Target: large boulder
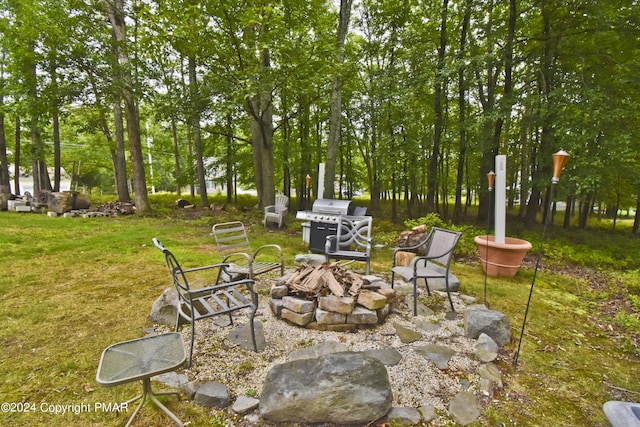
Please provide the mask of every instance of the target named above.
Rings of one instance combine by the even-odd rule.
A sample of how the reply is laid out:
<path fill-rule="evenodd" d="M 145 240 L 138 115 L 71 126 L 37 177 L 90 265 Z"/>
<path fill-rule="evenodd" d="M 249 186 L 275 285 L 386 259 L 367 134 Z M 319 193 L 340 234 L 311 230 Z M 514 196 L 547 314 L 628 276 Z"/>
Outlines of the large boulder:
<path fill-rule="evenodd" d="M 470 307 L 465 313 L 464 325 L 467 337 L 477 339 L 483 333 L 490 337 L 501 347 L 509 343 L 511 338 L 510 325 L 509 318 L 503 313 L 496 311 L 487 309 L 483 306 Z"/>
<path fill-rule="evenodd" d="M 338 425 L 353 424 L 366 424 L 387 414 L 392 406 L 393 395 L 385 366 L 377 359 L 354 352 L 341 352 L 310 359 L 301 359 L 274 366 L 265 379 L 260 402 L 260 414 L 264 419 L 276 422 L 333 423 Z"/>
<path fill-rule="evenodd" d="M 162 295 L 158 297 L 152 306 L 150 314 L 148 318 L 151 322 L 158 324 L 166 325 L 175 328 L 178 310 L 178 295 L 176 289 L 172 287 L 165 289 Z"/>

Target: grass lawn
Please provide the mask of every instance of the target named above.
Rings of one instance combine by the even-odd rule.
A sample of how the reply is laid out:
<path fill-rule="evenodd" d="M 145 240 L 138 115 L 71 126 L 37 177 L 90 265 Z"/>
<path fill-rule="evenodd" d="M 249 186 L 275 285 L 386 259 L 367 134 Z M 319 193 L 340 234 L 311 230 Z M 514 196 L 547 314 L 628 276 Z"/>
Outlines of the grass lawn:
<path fill-rule="evenodd" d="M 258 211 L 237 212 L 230 210 L 216 216 L 209 211 L 206 216 L 173 215 L 166 211 L 154 217 L 80 218 L 50 218 L 45 215 L 0 212 L 0 374 L 0 401 L 11 405 L 2 407 L 0 425 L 25 426 L 122 425 L 129 415 L 103 409 L 109 403 L 121 403 L 140 393 L 140 382 L 108 388 L 97 385 L 95 376 L 102 349 L 114 343 L 144 336 L 143 329 L 153 326 L 147 319 L 153 301 L 171 284 L 162 255 L 152 246 L 151 237 L 157 237 L 172 250 L 185 267 L 219 261 L 210 232 L 212 223 L 238 218 L 247 224 L 253 245 L 276 243 L 284 247 L 286 264 L 291 267 L 294 255 L 306 251 L 299 224 L 290 216 L 286 230 L 264 230 Z M 640 265 L 638 258 L 640 242 L 630 236 L 616 238 L 630 260 L 622 269 L 607 258 L 588 269 L 542 269 L 538 274 L 517 371 L 510 364 L 517 345 L 533 273 L 531 268 L 522 268 L 515 278 L 488 278 L 487 299 L 491 308 L 508 314 L 512 323 L 512 341 L 501 356 L 499 366 L 503 372 L 505 387 L 496 394 L 495 401 L 474 425 L 608 426 L 601 405 L 608 400 L 640 400 L 640 357 L 637 340 L 640 333 Z M 225 414 L 169 398 L 166 404 L 180 419 L 193 425 L 233 425 L 233 419 Z M 483 299 L 484 274 L 471 252 L 460 258 L 452 269 L 462 282 L 462 292 Z M 547 253 L 551 267 L 565 265 L 553 255 L 569 251 L 584 260 L 597 251 L 596 238 L 567 246 L 561 235 L 552 236 Z M 170 425 L 170 420 L 147 404 L 134 425 Z M 371 272 L 388 275 L 391 263 L 390 245 L 375 252 Z M 396 236 L 404 227 L 400 225 L 394 230 L 388 223 L 376 232 L 381 236 Z M 474 236 L 465 234 L 462 252 L 468 251 Z"/>

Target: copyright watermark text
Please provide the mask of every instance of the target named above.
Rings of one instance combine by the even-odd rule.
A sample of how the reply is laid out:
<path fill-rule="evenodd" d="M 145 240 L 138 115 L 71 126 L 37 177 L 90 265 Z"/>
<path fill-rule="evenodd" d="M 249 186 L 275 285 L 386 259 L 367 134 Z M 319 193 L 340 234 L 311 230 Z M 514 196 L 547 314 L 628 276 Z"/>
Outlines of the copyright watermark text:
<path fill-rule="evenodd" d="M 62 415 L 71 413 L 77 415 L 82 413 L 101 412 L 128 412 L 128 402 L 106 402 L 84 403 L 60 404 L 54 404 L 46 402 L 37 403 L 27 402 L 2 402 L 0 405 L 0 412 L 5 413 L 23 413 L 34 412 L 48 413 L 56 415 Z"/>

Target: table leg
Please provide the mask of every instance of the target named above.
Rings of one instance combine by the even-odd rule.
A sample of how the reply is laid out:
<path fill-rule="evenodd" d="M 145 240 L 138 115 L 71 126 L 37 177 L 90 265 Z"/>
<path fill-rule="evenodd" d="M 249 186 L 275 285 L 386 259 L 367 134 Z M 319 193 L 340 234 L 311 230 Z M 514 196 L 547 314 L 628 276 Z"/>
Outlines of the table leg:
<path fill-rule="evenodd" d="M 146 389 L 143 386 L 143 393 L 140 395 L 126 402 L 128 407 L 128 404 L 140 399 L 140 402 L 131 416 L 128 420 L 125 426 L 125 427 L 129 427 L 131 423 L 145 402 L 147 393 Z"/>
<path fill-rule="evenodd" d="M 180 401 L 181 399 L 180 393 L 174 392 L 164 392 L 154 393 L 151 388 L 151 383 L 149 378 L 145 378 L 143 381 L 144 393 L 148 395 L 151 400 L 162 410 L 164 411 L 166 415 L 170 417 L 179 427 L 183 427 L 183 423 L 167 408 L 154 396 L 165 395 L 176 395 Z"/>

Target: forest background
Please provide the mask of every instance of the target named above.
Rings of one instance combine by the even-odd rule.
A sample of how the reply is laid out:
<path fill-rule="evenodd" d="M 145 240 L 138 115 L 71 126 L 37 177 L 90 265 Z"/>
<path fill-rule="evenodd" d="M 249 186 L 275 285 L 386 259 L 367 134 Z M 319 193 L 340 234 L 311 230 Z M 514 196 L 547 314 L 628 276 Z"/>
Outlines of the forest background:
<path fill-rule="evenodd" d="M 519 213 L 525 223 L 533 223 L 543 203 L 551 174 L 551 154 L 563 148 L 573 156 L 556 195 L 567 203 L 564 225 L 584 228 L 591 213 L 613 217 L 624 210 L 637 216 L 631 232 L 639 234 L 640 156 L 636 139 L 639 130 L 640 14 L 637 0 L 575 0 L 562 2 L 544 0 L 476 1 L 472 0 L 406 1 L 402 0 L 172 1 L 0 0 L 0 193 L 20 192 L 16 169 L 34 175 L 34 193 L 59 190 L 62 173 L 67 170 L 76 186 L 116 193 L 123 202 L 134 196 L 140 214 L 152 211 L 147 196 L 149 189 L 197 193 L 203 206 L 208 206 L 207 179 L 213 177 L 232 201 L 238 187 L 256 189 L 260 207 L 270 204 L 276 193 L 295 194 L 301 207 L 306 203 L 305 177 L 310 174 L 315 192 L 319 162 L 326 164 L 325 194 L 314 197 L 344 197 L 362 190 L 369 194 L 373 211 L 383 199 L 391 200 L 391 219 L 434 212 L 457 223 L 471 204 L 480 204 L 472 215 L 486 216 L 489 194 L 485 174 L 492 169 L 495 154 L 508 155 L 509 205 L 520 204 Z"/>

